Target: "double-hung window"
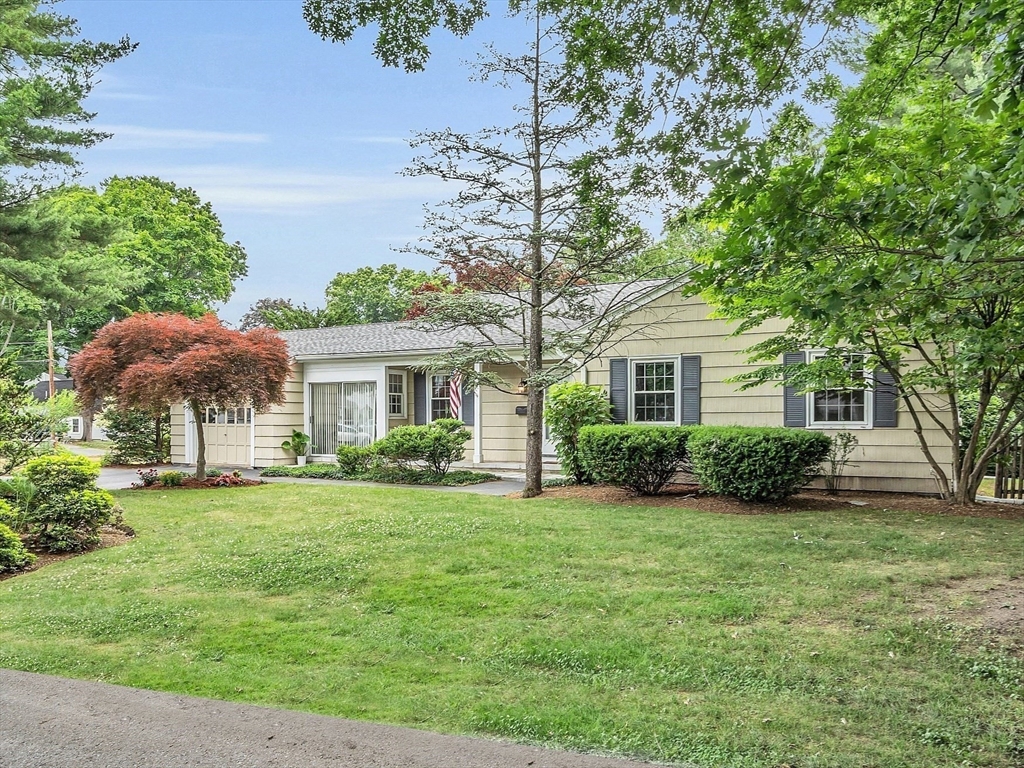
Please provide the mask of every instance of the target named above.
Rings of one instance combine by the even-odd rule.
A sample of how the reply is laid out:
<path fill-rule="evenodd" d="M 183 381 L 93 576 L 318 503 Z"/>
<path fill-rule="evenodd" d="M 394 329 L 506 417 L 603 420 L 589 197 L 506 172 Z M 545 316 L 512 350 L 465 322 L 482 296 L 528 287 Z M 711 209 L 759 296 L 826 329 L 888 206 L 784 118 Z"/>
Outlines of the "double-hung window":
<path fill-rule="evenodd" d="M 389 416 L 402 418 L 406 416 L 406 393 L 405 395 L 406 378 L 404 372 L 388 372 L 388 410 Z"/>
<path fill-rule="evenodd" d="M 648 360 L 632 362 L 632 421 L 639 423 L 678 423 L 677 415 L 678 373 L 677 368 L 678 360 Z"/>
<path fill-rule="evenodd" d="M 824 389 L 808 393 L 809 425 L 813 427 L 866 427 L 871 424 L 872 390 L 868 387 L 831 387 L 827 381 Z M 865 367 L 865 355 L 853 354 L 844 357 L 844 364 L 855 384 L 867 383 L 869 377 Z M 823 358 L 825 353 L 811 353 L 810 361 Z"/>
<path fill-rule="evenodd" d="M 430 421 L 452 417 L 450 394 L 451 378 L 449 374 L 433 374 L 430 378 L 431 383 L 430 394 Z"/>

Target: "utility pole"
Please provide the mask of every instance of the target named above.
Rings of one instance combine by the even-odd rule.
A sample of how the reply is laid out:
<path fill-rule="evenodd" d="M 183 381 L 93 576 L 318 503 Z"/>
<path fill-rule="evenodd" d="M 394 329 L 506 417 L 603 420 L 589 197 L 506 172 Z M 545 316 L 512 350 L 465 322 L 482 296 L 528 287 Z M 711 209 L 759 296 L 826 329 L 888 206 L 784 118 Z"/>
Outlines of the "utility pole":
<path fill-rule="evenodd" d="M 54 352 L 53 334 L 51 321 L 47 320 L 48 367 L 49 377 L 49 398 L 52 402 L 55 394 Z M 51 428 L 50 439 L 53 446 L 55 449 L 57 445 L 57 440 L 55 432 Z"/>

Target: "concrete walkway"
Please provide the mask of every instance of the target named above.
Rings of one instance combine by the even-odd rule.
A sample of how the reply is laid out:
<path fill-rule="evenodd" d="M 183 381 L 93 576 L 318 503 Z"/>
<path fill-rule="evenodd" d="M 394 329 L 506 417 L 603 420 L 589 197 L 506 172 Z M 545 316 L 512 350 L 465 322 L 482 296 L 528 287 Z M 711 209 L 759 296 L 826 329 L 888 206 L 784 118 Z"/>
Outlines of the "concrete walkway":
<path fill-rule="evenodd" d="M 645 763 L 557 751 L 482 739 L 448 736 L 402 728 L 149 691 L 0 669 L 0 765 L 4 768 L 66 768 L 73 765 L 95 768 L 388 768 L 641 768 Z"/>

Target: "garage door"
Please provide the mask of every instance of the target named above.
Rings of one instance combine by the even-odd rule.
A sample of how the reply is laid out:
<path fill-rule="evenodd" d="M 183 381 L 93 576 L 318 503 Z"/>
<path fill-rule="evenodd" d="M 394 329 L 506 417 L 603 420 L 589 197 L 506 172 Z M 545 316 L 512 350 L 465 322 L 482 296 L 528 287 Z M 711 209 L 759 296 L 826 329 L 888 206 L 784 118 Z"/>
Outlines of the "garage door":
<path fill-rule="evenodd" d="M 210 407 L 201 416 L 205 432 L 207 464 L 215 467 L 228 466 L 235 467 L 252 465 L 252 409 L 243 407 L 222 409 Z"/>

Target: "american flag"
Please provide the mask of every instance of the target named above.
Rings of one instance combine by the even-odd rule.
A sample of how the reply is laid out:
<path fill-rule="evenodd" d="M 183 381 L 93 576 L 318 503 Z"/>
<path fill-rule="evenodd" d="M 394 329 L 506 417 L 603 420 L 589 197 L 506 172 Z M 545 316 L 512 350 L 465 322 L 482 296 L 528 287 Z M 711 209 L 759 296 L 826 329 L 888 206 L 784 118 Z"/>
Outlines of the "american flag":
<path fill-rule="evenodd" d="M 461 418 L 462 402 L 462 377 L 460 371 L 453 371 L 450 376 L 449 383 L 449 390 L 451 417 L 455 419 Z"/>

